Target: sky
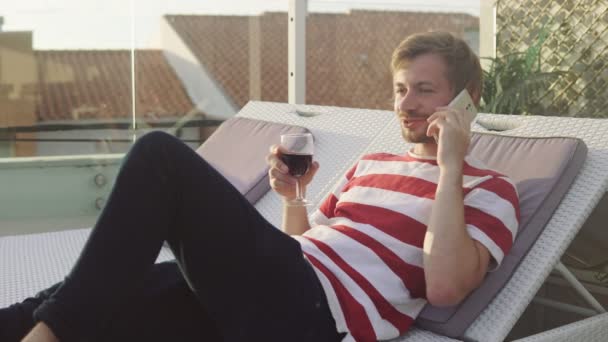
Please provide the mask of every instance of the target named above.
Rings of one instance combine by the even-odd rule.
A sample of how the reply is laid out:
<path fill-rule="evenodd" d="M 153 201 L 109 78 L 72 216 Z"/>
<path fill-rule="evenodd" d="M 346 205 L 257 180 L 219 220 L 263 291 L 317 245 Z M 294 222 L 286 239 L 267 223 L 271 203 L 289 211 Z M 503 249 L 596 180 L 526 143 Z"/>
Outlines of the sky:
<path fill-rule="evenodd" d="M 127 49 L 132 47 L 139 48 L 161 48 L 159 40 L 160 21 L 163 15 L 168 14 L 250 15 L 266 11 L 288 11 L 288 0 L 94 0 L 0 0 L 0 16 L 4 18 L 3 31 L 34 31 L 34 49 Z M 308 0 L 308 7 L 310 12 L 346 12 L 350 8 L 383 10 L 461 12 L 478 15 L 480 0 L 373 0 L 351 1 L 345 0 Z"/>

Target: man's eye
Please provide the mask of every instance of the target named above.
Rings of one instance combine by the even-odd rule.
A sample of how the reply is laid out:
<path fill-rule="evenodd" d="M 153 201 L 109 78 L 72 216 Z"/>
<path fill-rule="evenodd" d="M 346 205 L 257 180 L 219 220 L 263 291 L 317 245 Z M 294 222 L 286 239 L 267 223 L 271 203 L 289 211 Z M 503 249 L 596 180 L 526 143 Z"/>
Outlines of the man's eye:
<path fill-rule="evenodd" d="M 406 91 L 402 88 L 397 88 L 399 89 L 395 89 L 395 93 L 400 94 L 402 94 Z"/>

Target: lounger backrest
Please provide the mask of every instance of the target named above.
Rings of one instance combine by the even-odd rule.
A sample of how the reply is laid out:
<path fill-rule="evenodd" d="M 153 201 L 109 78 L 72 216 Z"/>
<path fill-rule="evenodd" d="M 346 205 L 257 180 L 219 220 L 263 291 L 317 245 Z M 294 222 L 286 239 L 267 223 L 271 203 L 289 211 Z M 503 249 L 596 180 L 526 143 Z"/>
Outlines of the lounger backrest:
<path fill-rule="evenodd" d="M 417 319 L 417 326 L 451 337 L 461 337 L 466 329 L 507 282 L 518 265 L 539 236 L 578 173 L 586 158 L 587 148 L 583 141 L 575 138 L 557 137 L 542 138 L 516 137 L 483 133 L 474 133 L 471 142 L 470 153 L 485 163 L 489 167 L 509 176 L 515 181 L 520 199 L 521 218 L 519 231 L 511 251 L 504 259 L 499 269 L 488 274 L 482 285 L 476 290 L 459 306 L 450 308 L 438 308 L 428 305 Z"/>
<path fill-rule="evenodd" d="M 232 117 L 221 124 L 215 132 L 197 149 L 197 153 L 204 157 L 212 166 L 227 178 L 238 191 L 245 195 L 250 203 L 254 203 L 270 189 L 266 159 L 271 145 L 280 143 L 280 134 L 297 133 L 309 132 L 306 128 L 297 126 L 238 117 Z"/>

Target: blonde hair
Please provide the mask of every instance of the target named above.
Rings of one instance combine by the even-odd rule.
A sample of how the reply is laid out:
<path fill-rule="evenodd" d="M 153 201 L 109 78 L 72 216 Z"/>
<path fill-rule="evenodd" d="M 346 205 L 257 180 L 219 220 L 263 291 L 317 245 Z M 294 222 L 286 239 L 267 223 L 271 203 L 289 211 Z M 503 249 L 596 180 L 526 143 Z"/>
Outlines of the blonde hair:
<path fill-rule="evenodd" d="M 481 95 L 482 87 L 482 72 L 479 59 L 466 43 L 462 39 L 458 38 L 447 32 L 427 32 L 412 35 L 403 40 L 395 50 L 392 55 L 391 66 L 391 70 L 393 74 L 399 70 L 407 68 L 407 64 L 418 56 L 425 54 L 436 54 L 442 57 L 446 64 L 447 70 L 447 78 L 451 85 L 455 95 L 466 87 L 466 88 L 478 104 Z"/>

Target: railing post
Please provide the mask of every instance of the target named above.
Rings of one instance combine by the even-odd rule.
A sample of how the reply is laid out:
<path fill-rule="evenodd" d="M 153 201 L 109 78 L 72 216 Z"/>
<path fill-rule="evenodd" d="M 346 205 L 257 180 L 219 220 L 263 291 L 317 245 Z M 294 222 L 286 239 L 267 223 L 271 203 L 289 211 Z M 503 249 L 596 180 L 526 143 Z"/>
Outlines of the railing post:
<path fill-rule="evenodd" d="M 494 58 L 496 55 L 496 14 L 497 6 L 496 1 L 490 0 L 480 0 L 480 52 L 479 57 L 489 57 Z M 482 67 L 485 67 L 488 62 L 487 60 L 482 60 Z"/>
<path fill-rule="evenodd" d="M 305 104 L 306 95 L 306 21 L 308 6 L 308 0 L 289 0 L 288 25 L 288 102 L 291 104 Z"/>

